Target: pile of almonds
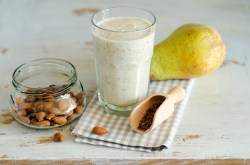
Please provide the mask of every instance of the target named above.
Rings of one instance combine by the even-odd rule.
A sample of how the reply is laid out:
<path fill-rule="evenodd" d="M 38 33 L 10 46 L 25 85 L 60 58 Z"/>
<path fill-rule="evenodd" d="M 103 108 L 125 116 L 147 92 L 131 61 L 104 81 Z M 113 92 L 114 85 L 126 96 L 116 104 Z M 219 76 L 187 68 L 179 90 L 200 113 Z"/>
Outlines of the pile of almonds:
<path fill-rule="evenodd" d="M 15 115 L 18 120 L 23 123 L 27 125 L 31 125 L 34 127 L 51 127 L 60 126 L 71 122 L 83 112 L 83 102 L 84 96 L 82 92 L 75 94 L 69 90 L 59 93 L 57 91 L 57 95 L 52 94 L 58 90 L 58 86 L 50 86 L 46 91 L 42 91 L 41 94 L 34 93 L 28 94 L 24 97 L 19 97 L 15 99 L 16 105 L 17 105 L 15 111 L 16 115 Z"/>

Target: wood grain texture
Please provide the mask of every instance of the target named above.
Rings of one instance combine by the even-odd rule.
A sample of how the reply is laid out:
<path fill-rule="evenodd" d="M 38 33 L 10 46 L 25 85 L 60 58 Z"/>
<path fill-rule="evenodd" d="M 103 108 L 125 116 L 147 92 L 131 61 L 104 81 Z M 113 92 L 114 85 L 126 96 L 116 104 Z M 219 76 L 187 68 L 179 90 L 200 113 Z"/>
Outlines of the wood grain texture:
<path fill-rule="evenodd" d="M 250 124 L 249 120 L 250 112 L 250 62 L 249 58 L 250 46 L 250 1 L 242 0 L 237 1 L 231 0 L 216 0 L 202 1 L 192 0 L 188 1 L 162 0 L 155 1 L 145 0 L 141 1 L 127 0 L 104 0 L 100 1 L 80 0 L 73 1 L 69 0 L 45 0 L 41 1 L 33 0 L 0 0 L 0 115 L 0 164 L 7 163 L 11 164 L 16 163 L 24 164 L 28 162 L 44 164 L 55 163 L 60 164 L 67 163 L 78 164 L 82 163 L 91 164 L 169 164 L 173 163 L 180 164 L 250 164 Z M 49 130 L 36 130 L 27 128 L 14 121 L 12 117 L 4 115 L 9 112 L 9 95 L 13 89 L 11 81 L 13 71 L 21 64 L 34 59 L 50 57 L 64 59 L 75 65 L 79 79 L 83 84 L 87 94 L 88 101 L 94 93 L 96 86 L 93 48 L 90 23 L 91 14 L 98 9 L 106 8 L 113 6 L 134 6 L 147 9 L 153 12 L 157 16 L 156 43 L 160 42 L 178 27 L 186 23 L 200 23 L 213 26 L 219 31 L 226 46 L 227 52 L 225 61 L 219 70 L 210 74 L 197 78 L 184 112 L 183 117 L 176 136 L 170 149 L 159 152 L 148 153 L 75 143 L 74 138 L 70 133 L 70 126 Z M 42 139 L 50 139 L 57 131 L 65 134 L 65 141 L 61 143 L 56 143 L 49 140 L 42 144 Z M 75 121 L 71 125 L 76 125 Z"/>
<path fill-rule="evenodd" d="M 224 164 L 231 165 L 247 165 L 249 164 L 249 160 L 229 159 L 213 159 L 211 160 L 138 160 L 125 160 L 127 161 L 121 160 L 111 160 L 105 161 L 100 160 L 96 161 L 86 160 L 46 160 L 42 161 L 38 160 L 20 160 L 22 161 L 16 160 L 0 160 L 1 165 L 2 164 L 8 165 L 17 164 L 24 164 L 49 165 L 59 164 L 62 165 L 86 165 L 101 164 L 106 165 L 110 164 L 125 165 L 171 165 L 175 164 L 182 165 L 226 165 Z"/>

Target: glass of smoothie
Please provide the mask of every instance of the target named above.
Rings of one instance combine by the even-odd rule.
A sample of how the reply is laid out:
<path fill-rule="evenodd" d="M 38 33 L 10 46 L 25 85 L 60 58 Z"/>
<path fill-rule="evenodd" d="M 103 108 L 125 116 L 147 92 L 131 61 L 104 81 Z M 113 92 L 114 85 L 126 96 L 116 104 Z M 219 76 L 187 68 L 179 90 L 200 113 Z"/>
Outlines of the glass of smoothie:
<path fill-rule="evenodd" d="M 98 89 L 98 99 L 105 112 L 122 115 L 129 115 L 135 106 L 147 96 L 150 79 L 149 77 L 154 45 L 155 26 L 156 20 L 155 15 L 146 10 L 132 7 L 114 7 L 98 11 L 92 18 L 92 31 L 94 47 L 96 72 Z"/>

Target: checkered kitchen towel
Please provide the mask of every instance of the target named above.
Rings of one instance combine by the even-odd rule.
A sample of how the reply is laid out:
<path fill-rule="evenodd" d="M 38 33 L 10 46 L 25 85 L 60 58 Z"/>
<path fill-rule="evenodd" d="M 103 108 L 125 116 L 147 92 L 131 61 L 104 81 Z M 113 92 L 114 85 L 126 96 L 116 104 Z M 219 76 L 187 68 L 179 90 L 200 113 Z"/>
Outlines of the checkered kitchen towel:
<path fill-rule="evenodd" d="M 80 119 L 72 133 L 72 134 L 76 135 L 75 141 L 79 143 L 86 143 L 95 145 L 99 145 L 118 148 L 143 151 L 149 152 L 154 151 L 159 151 L 163 149 L 167 148 L 171 145 L 181 119 L 184 109 L 184 107 L 188 99 L 192 86 L 194 82 L 194 78 L 190 80 L 178 80 L 156 81 L 151 81 L 149 89 L 149 94 L 161 92 L 166 93 L 173 87 L 177 86 L 181 86 L 185 89 L 186 93 L 184 100 L 182 102 L 175 104 L 175 110 L 173 114 L 170 118 L 154 129 L 148 133 L 143 135 L 134 132 L 130 127 L 128 117 L 119 116 L 105 113 L 102 111 L 101 107 L 98 102 L 97 94 L 95 94 L 88 105 L 86 110 Z M 95 126 L 100 126 L 106 128 L 108 131 L 108 133 L 103 135 L 96 135 L 92 133 L 92 128 Z"/>

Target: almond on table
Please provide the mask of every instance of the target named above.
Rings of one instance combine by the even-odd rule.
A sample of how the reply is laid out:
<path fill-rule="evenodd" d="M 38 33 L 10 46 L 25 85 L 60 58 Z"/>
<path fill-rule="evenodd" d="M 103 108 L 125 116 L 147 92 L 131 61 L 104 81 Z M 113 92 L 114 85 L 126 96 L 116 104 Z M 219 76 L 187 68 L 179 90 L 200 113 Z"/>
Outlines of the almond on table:
<path fill-rule="evenodd" d="M 54 141 L 56 142 L 60 142 L 64 141 L 64 135 L 61 133 L 55 133 L 54 136 Z"/>
<path fill-rule="evenodd" d="M 99 126 L 95 126 L 92 130 L 93 133 L 98 135 L 102 135 L 108 133 L 108 131 L 104 128 Z"/>

